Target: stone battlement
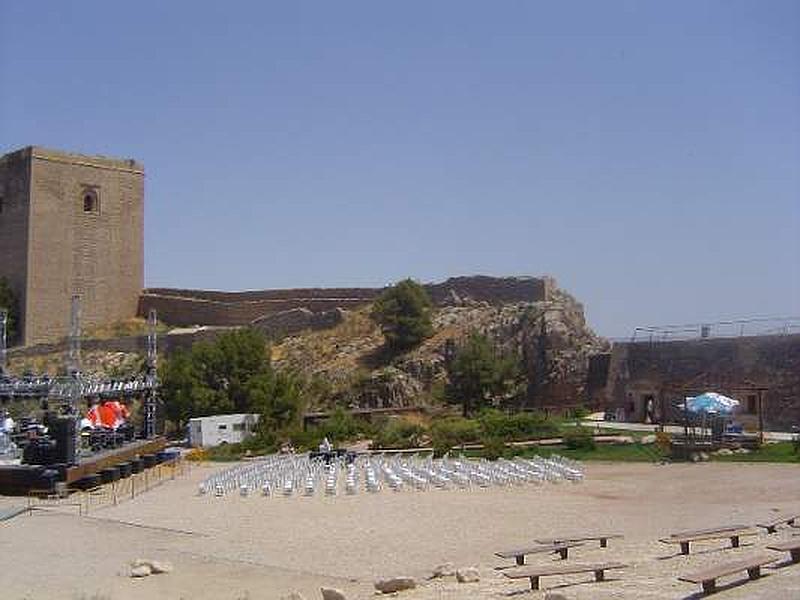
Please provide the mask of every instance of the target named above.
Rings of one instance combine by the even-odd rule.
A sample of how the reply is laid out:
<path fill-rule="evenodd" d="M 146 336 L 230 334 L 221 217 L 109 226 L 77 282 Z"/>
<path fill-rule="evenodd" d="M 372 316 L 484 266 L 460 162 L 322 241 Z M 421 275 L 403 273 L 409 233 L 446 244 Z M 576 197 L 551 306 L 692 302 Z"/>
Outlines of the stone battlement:
<path fill-rule="evenodd" d="M 230 292 L 165 288 L 152 288 L 144 291 L 140 298 L 139 313 L 144 316 L 152 307 L 158 311 L 159 319 L 171 325 L 180 326 L 201 325 L 224 326 L 246 325 L 270 315 L 301 308 L 316 313 L 338 308 L 352 309 L 374 301 L 384 288 L 315 288 Z M 462 299 L 468 299 L 496 304 L 547 300 L 555 286 L 553 278 L 470 276 L 451 278 L 442 283 L 426 284 L 426 289 L 437 306 L 455 303 Z"/>

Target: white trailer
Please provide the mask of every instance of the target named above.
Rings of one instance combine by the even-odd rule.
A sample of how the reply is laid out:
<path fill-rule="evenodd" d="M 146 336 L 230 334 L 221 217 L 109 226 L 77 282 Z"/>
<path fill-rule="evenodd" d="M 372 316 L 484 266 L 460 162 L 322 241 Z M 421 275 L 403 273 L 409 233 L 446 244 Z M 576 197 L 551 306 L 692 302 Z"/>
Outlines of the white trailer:
<path fill-rule="evenodd" d="M 189 420 L 189 442 L 192 447 L 211 447 L 226 443 L 240 443 L 254 433 L 260 414 L 231 414 L 229 415 L 216 415 L 204 417 L 193 418 Z"/>

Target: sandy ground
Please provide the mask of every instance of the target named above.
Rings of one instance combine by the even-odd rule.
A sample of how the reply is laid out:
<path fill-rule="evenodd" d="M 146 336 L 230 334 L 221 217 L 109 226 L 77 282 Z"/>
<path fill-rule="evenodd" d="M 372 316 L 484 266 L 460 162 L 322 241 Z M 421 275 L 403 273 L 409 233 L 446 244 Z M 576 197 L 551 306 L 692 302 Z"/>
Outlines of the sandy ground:
<path fill-rule="evenodd" d="M 163 598 L 276 600 L 296 589 L 309 599 L 318 598 L 320 585 L 342 588 L 350 598 L 374 598 L 373 579 L 388 575 L 410 575 L 424 579 L 441 562 L 478 567 L 483 578 L 477 584 L 458 584 L 452 579 L 433 581 L 397 597 L 412 600 L 449 600 L 473 598 L 543 598 L 546 591 L 557 591 L 572 599 L 623 598 L 683 599 L 698 597 L 700 586 L 679 582 L 675 576 L 761 550 L 768 543 L 800 533 L 800 529 L 783 528 L 776 535 L 746 538 L 741 549 L 729 549 L 727 539 L 695 544 L 689 557 L 677 555 L 678 548 L 658 543 L 658 538 L 675 531 L 735 523 L 752 523 L 780 512 L 800 512 L 800 469 L 794 466 L 734 464 L 665 465 L 589 464 L 585 483 L 501 488 L 471 491 L 387 492 L 327 498 L 200 497 L 196 485 L 216 467 L 197 466 L 188 477 L 169 482 L 119 506 L 95 510 L 90 517 L 78 517 L 74 509 L 39 511 L 0 523 L 0 597 L 4 599 L 142 599 Z M 595 583 L 591 574 L 542 578 L 542 592 L 530 592 L 527 580 L 508 581 L 493 567 L 509 562 L 493 557 L 494 551 L 528 545 L 533 539 L 587 532 L 621 532 L 626 538 L 611 541 L 607 550 L 593 544 L 572 550 L 570 562 L 619 560 L 630 565 L 628 570 L 609 573 L 607 582 Z M 800 565 L 786 565 L 787 553 L 774 568 L 766 568 L 763 579 L 746 583 L 746 574 L 721 580 L 717 598 L 800 598 Z M 137 556 L 167 560 L 175 565 L 174 573 L 135 580 L 127 577 L 127 564 Z M 538 555 L 528 562 L 544 565 L 558 558 Z M 0 510 L 20 501 L 0 498 Z"/>

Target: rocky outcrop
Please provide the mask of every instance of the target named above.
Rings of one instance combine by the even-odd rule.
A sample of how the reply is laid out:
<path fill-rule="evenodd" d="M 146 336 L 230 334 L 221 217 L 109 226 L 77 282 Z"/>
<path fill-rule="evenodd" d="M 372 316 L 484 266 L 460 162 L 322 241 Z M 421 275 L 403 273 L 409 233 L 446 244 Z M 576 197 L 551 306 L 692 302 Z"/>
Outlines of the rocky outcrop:
<path fill-rule="evenodd" d="M 461 343 L 474 331 L 489 336 L 504 352 L 518 356 L 527 376 L 528 388 L 519 400 L 531 406 L 546 406 L 556 404 L 575 404 L 583 402 L 590 356 L 609 347 L 606 341 L 596 336 L 586 324 L 582 305 L 567 293 L 553 286 L 548 291 L 548 301 L 495 304 L 477 300 L 450 288 L 452 303 L 434 310 L 432 317 L 435 333 L 419 347 L 385 365 L 379 365 L 383 339 L 379 329 L 370 319 L 368 309 L 347 314 L 341 324 L 334 329 L 286 339 L 275 348 L 277 366 L 289 367 L 331 382 L 334 389 L 330 397 L 334 405 L 363 409 L 417 406 L 437 401 L 448 378 L 448 364 Z"/>

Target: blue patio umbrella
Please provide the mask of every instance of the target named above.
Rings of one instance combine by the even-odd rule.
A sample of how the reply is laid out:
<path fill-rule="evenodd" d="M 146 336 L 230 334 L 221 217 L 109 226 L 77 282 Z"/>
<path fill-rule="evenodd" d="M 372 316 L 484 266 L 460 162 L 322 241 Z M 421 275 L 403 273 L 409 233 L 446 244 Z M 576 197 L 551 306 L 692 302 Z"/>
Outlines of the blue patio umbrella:
<path fill-rule="evenodd" d="M 714 392 L 707 392 L 694 397 L 687 397 L 685 401 L 685 408 L 691 413 L 704 413 L 731 414 L 737 405 L 739 405 L 739 401 Z M 683 403 L 680 408 L 684 408 Z"/>

